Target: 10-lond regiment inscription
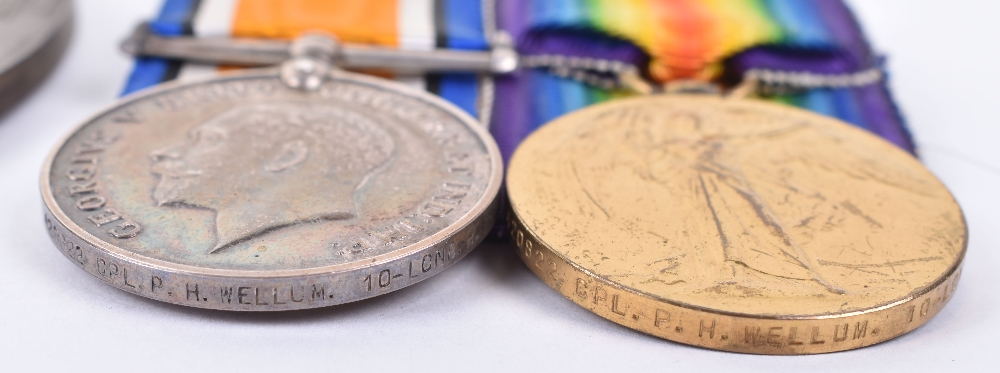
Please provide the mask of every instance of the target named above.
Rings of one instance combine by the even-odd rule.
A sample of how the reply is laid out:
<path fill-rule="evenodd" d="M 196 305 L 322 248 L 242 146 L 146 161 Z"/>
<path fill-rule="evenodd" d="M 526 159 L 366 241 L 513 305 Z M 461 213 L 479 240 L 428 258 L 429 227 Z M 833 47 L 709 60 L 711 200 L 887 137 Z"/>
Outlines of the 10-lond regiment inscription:
<path fill-rule="evenodd" d="M 82 125 L 50 157 L 41 179 L 48 231 L 65 255 L 86 271 L 123 290 L 164 301 L 199 307 L 236 310 L 276 310 L 310 308 L 362 299 L 398 289 L 438 273 L 465 255 L 482 240 L 492 223 L 501 171 L 498 150 L 486 132 L 468 116 L 438 98 L 370 78 L 339 72 L 317 92 L 308 93 L 285 88 L 270 70 L 242 74 L 200 83 L 162 87 L 127 100 Z"/>

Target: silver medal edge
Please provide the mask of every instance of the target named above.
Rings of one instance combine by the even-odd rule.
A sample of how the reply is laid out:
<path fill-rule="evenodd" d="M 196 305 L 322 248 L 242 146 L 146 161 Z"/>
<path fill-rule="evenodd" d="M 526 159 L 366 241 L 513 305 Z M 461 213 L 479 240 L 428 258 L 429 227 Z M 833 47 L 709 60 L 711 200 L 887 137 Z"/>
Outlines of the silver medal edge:
<path fill-rule="evenodd" d="M 278 70 L 273 67 L 221 73 L 213 77 L 184 82 L 170 82 L 129 95 L 107 106 L 82 122 L 64 136 L 50 152 L 41 171 L 40 184 L 46 228 L 56 247 L 76 266 L 116 288 L 151 299 L 187 306 L 210 309 L 242 311 L 271 311 L 315 308 L 362 300 L 406 287 L 436 274 L 458 261 L 479 244 L 492 228 L 495 218 L 499 191 L 502 184 L 503 166 L 498 146 L 485 127 L 459 108 L 441 98 L 426 92 L 380 79 L 350 72 L 336 71 L 331 74 L 332 81 L 346 81 L 414 98 L 442 110 L 463 122 L 485 147 L 490 160 L 491 174 L 483 195 L 469 211 L 449 227 L 405 248 L 372 258 L 365 264 L 352 263 L 292 270 L 258 271 L 215 269 L 173 263 L 143 256 L 127 251 L 100 239 L 83 230 L 58 207 L 51 189 L 49 176 L 56 156 L 71 138 L 86 126 L 119 108 L 164 92 L 200 84 L 248 78 L 278 78 Z M 230 297 L 229 302 L 222 300 L 227 289 Z"/>

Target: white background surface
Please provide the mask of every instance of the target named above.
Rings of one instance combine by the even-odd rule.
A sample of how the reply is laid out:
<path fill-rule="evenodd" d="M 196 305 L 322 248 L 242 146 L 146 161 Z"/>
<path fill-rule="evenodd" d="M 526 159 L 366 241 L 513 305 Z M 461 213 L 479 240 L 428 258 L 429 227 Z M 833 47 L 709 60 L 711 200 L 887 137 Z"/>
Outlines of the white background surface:
<path fill-rule="evenodd" d="M 347 305 L 301 312 L 246 314 L 199 310 L 164 304 L 117 290 L 75 267 L 54 248 L 44 229 L 37 179 L 45 155 L 69 129 L 116 98 L 132 63 L 115 48 L 138 21 L 154 15 L 160 1 L 90 0 L 77 2 L 77 29 L 69 51 L 53 75 L 19 107 L 0 119 L 0 371 L 124 371 L 288 371 L 305 368 L 311 371 L 417 372 L 422 371 L 633 371 L 849 371 L 910 372 L 972 368 L 978 371 L 995 371 L 1000 333 L 1000 219 L 997 214 L 1000 203 L 1000 72 L 996 36 L 1000 34 L 1000 1 L 851 0 L 876 48 L 888 54 L 893 87 L 921 147 L 923 160 L 952 190 L 965 211 L 971 237 L 961 284 L 950 304 L 928 324 L 895 340 L 861 350 L 816 356 L 776 357 L 733 354 L 690 347 L 647 336 L 604 320 L 571 303 L 534 277 L 506 245 L 485 245 L 444 273 L 410 288 L 378 298 Z"/>

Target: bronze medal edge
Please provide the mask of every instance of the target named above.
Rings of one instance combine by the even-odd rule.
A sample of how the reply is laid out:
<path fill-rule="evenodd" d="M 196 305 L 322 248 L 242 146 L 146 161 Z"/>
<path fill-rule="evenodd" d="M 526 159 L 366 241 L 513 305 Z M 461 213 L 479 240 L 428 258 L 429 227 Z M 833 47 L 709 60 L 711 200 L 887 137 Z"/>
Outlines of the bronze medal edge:
<path fill-rule="evenodd" d="M 518 256 L 538 278 L 569 300 L 607 320 L 640 332 L 668 340 L 698 347 L 741 353 L 771 355 L 793 355 L 830 353 L 866 347 L 893 339 L 920 327 L 936 315 L 954 295 L 960 278 L 964 255 L 937 281 L 903 298 L 870 308 L 841 314 L 779 316 L 744 314 L 711 309 L 682 303 L 625 287 L 583 268 L 555 251 L 524 223 L 512 205 L 505 220 Z"/>

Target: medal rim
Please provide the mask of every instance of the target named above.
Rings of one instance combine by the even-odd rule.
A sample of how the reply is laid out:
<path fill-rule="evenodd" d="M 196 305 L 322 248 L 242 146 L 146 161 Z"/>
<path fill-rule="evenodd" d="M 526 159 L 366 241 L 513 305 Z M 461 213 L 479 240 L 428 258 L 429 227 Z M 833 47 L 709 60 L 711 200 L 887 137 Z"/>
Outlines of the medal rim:
<path fill-rule="evenodd" d="M 602 318 L 627 328 L 670 341 L 697 347 L 730 352 L 765 355 L 800 355 L 830 353 L 863 348 L 891 340 L 906 334 L 922 326 L 933 319 L 954 296 L 953 293 L 958 284 L 964 262 L 964 251 L 956 262 L 946 273 L 924 288 L 912 292 L 903 298 L 870 308 L 843 313 L 835 313 L 783 316 L 767 314 L 752 314 L 728 311 L 693 305 L 640 291 L 609 280 L 569 260 L 545 242 L 523 221 L 513 207 L 507 220 L 507 228 L 513 235 L 520 230 L 525 233 L 524 241 L 533 241 L 539 246 L 533 249 L 537 252 L 542 251 L 555 257 L 563 264 L 573 269 L 569 271 L 559 271 L 571 278 L 574 270 L 582 273 L 601 285 L 605 285 L 643 300 L 659 303 L 678 308 L 694 315 L 686 315 L 689 319 L 700 320 L 708 318 L 714 321 L 721 320 L 729 324 L 743 324 L 775 322 L 827 322 L 832 321 L 836 324 L 855 322 L 855 317 L 865 317 L 865 321 L 873 319 L 880 320 L 908 304 L 914 306 L 925 297 L 942 289 L 952 288 L 952 292 L 939 308 L 934 309 L 930 317 L 923 317 L 914 325 L 905 327 L 897 333 L 886 336 L 873 337 L 870 342 L 865 342 L 859 345 L 849 345 L 838 348 L 828 348 L 804 351 L 789 351 L 776 348 L 737 349 L 724 346 L 713 346 L 706 343 L 698 343 L 672 336 L 667 331 L 653 332 L 648 328 L 641 328 L 627 324 L 628 318 L 616 318 L 606 315 L 607 311 L 598 312 L 584 304 L 590 300 L 589 296 L 582 300 L 572 296 L 572 290 L 565 292 L 547 279 L 543 270 L 532 265 L 531 259 L 522 247 L 515 245 L 517 254 L 522 261 L 540 280 L 569 301 Z"/>

